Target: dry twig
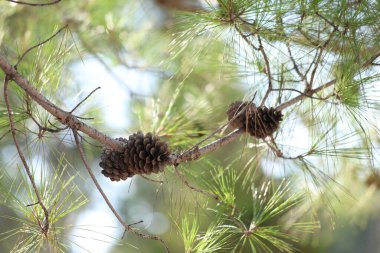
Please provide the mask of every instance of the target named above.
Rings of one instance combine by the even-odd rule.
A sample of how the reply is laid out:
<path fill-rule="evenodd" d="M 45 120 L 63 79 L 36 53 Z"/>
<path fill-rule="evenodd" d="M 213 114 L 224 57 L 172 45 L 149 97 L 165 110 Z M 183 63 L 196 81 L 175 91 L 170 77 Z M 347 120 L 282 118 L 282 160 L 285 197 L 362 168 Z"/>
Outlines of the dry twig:
<path fill-rule="evenodd" d="M 28 177 L 31 183 L 38 201 L 37 203 L 40 205 L 44 213 L 45 219 L 45 223 L 43 226 L 42 223 L 38 221 L 40 228 L 41 226 L 41 231 L 43 232 L 46 237 L 49 230 L 49 215 L 48 211 L 43 202 L 39 192 L 33 176 L 24 156 L 18 143 L 16 136 L 16 129 L 14 123 L 13 113 L 11 109 L 9 100 L 8 91 L 8 84 L 10 80 L 10 76 L 6 74 L 4 84 L 4 98 L 8 114 L 11 131 L 13 139 L 15 145 L 20 158 L 22 162 Z"/>

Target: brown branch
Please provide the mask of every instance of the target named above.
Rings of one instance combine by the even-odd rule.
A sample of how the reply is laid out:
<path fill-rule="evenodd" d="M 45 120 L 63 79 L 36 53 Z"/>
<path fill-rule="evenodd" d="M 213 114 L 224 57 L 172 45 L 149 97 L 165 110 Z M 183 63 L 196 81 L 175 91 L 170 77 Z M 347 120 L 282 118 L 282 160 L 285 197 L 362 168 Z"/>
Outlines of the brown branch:
<path fill-rule="evenodd" d="M 285 91 L 289 91 L 296 92 L 309 98 L 319 100 L 324 101 L 331 97 L 334 94 L 331 94 L 325 97 L 314 97 L 307 94 L 296 89 L 290 88 L 280 88 L 278 89 L 272 89 L 272 91 L 276 91 L 280 92 Z"/>
<path fill-rule="evenodd" d="M 32 84 L 19 74 L 16 69 L 9 64 L 1 55 L 0 58 L 0 67 L 6 75 L 16 82 L 27 94 L 41 106 L 50 113 L 56 117 L 58 121 L 67 126 L 78 130 L 86 134 L 92 138 L 102 143 L 102 144 L 115 150 L 122 150 L 122 143 L 100 132 L 96 129 L 79 120 L 79 119 L 68 112 L 63 110 L 51 102 L 32 86 Z"/>
<path fill-rule="evenodd" d="M 237 129 L 225 136 L 200 148 L 192 149 L 184 152 L 180 154 L 172 154 L 169 159 L 168 163 L 170 164 L 177 165 L 183 162 L 189 161 L 196 160 L 203 155 L 216 150 L 221 147 L 233 141 L 234 140 L 243 133 L 246 132 L 242 129 Z"/>
<path fill-rule="evenodd" d="M 62 0 L 55 0 L 51 2 L 47 3 L 30 3 L 21 1 L 13 0 L 6 0 L 9 2 L 25 5 L 32 6 L 47 6 L 56 4 L 60 2 Z"/>
<path fill-rule="evenodd" d="M 16 127 L 15 129 L 13 114 L 10 105 L 8 93 L 8 85 L 10 78 L 8 75 L 5 75 L 4 87 L 4 98 L 8 114 L 10 126 L 11 131 L 13 139 L 15 145 L 20 158 L 22 162 L 28 177 L 31 183 L 35 193 L 38 203 L 41 207 L 44 213 L 45 219 L 45 224 L 43 225 L 39 222 L 41 229 L 41 230 L 46 237 L 49 230 L 49 214 L 47 209 L 43 203 L 42 199 L 39 192 L 33 176 L 24 156 L 18 143 L 16 136 Z"/>
<path fill-rule="evenodd" d="M 28 53 L 34 49 L 48 42 L 60 33 L 60 32 L 68 27 L 68 25 L 65 25 L 65 26 L 61 28 L 56 32 L 48 38 L 45 40 L 37 44 L 32 47 L 31 47 L 24 52 L 18 60 L 16 64 L 13 66 L 17 69 L 18 64 L 19 64 Z"/>
<path fill-rule="evenodd" d="M 110 209 L 119 222 L 122 224 L 125 229 L 125 231 L 129 231 L 142 238 L 146 239 L 150 239 L 159 241 L 163 244 L 165 248 L 168 253 L 170 252 L 166 244 L 161 238 L 157 236 L 147 235 L 139 232 L 130 225 L 127 224 L 122 218 L 113 206 L 104 192 L 96 178 L 89 165 L 85 157 L 84 151 L 79 141 L 77 129 L 73 128 L 72 127 L 72 131 L 74 136 L 75 142 L 77 146 L 83 163 L 84 163 L 85 167 L 89 174 L 97 189 L 102 196 L 105 201 L 107 205 Z M 135 222 L 133 225 L 136 224 Z"/>

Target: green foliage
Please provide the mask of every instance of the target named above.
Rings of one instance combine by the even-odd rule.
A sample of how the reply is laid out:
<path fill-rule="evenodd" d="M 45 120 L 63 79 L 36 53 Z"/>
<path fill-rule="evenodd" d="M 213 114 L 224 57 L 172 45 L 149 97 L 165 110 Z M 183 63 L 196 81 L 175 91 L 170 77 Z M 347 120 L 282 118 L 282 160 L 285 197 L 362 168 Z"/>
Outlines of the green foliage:
<path fill-rule="evenodd" d="M 251 215 L 249 220 L 239 214 L 228 215 L 220 210 L 211 210 L 217 218 L 218 224 L 209 226 L 204 234 L 199 232 L 198 218 L 193 218 L 193 224 L 190 223 L 189 218 L 185 217 L 180 224 L 180 233 L 183 238 L 185 252 L 246 252 L 245 250 L 252 252 L 275 252 L 278 250 L 282 252 L 294 252 L 294 243 L 297 242 L 297 237 L 291 235 L 290 231 L 301 233 L 311 233 L 318 228 L 318 224 L 311 222 L 287 222 L 282 225 L 270 225 L 278 218 L 285 215 L 294 207 L 302 203 L 306 195 L 297 193 L 291 193 L 290 185 L 290 181 L 283 180 L 277 188 L 271 191 L 270 182 L 263 183 L 259 188 L 252 187 L 252 196 L 253 206 Z M 224 204 L 231 204 L 227 202 L 223 202 L 223 197 L 221 201 Z"/>
<path fill-rule="evenodd" d="M 188 253 L 192 252 L 199 253 L 224 252 L 229 250 L 231 247 L 231 235 L 228 234 L 228 229 L 223 227 L 219 224 L 211 224 L 204 233 L 199 233 L 199 225 L 197 220 L 193 218 L 193 222 L 191 225 L 189 219 L 185 216 L 182 221 L 180 225 L 180 234 L 182 235 L 184 246 L 184 252 Z"/>
<path fill-rule="evenodd" d="M 67 161 L 62 155 L 56 168 L 52 168 L 52 172 L 46 171 L 47 168 L 43 168 L 40 175 L 34 174 L 34 176 L 38 176 L 40 181 L 38 188 L 44 201 L 44 204 L 48 210 L 49 214 L 49 221 L 51 228 L 46 236 L 41 230 L 41 224 L 44 222 L 45 216 L 36 199 L 34 191 L 23 171 L 19 170 L 15 177 L 11 178 L 6 172 L 4 168 L 1 169 L 0 190 L 2 204 L 14 212 L 12 215 L 1 215 L 0 217 L 17 224 L 15 228 L 2 233 L 0 241 L 13 240 L 18 241 L 10 252 L 29 252 L 31 251 L 40 252 L 45 250 L 55 252 L 65 252 L 67 249 L 67 244 L 63 239 L 65 235 L 67 228 L 64 222 L 64 218 L 86 204 L 88 200 L 73 181 L 77 175 L 69 176 L 67 168 Z"/>
<path fill-rule="evenodd" d="M 199 8 L 176 12 L 163 8 L 163 1 L 93 1 L 79 1 L 62 1 L 54 6 L 34 7 L 2 1 L 0 7 L 0 55 L 14 65 L 25 51 L 44 40 L 66 25 L 64 30 L 52 39 L 28 52 L 18 66 L 18 71 L 42 94 L 63 109 L 70 112 L 88 93 L 87 88 L 95 84 L 105 89 L 113 81 L 121 86 L 106 95 L 99 91 L 72 113 L 87 122 L 114 136 L 127 138 L 126 134 L 140 130 L 157 134 L 168 143 L 174 153 L 198 148 L 230 133 L 225 112 L 232 101 L 243 100 L 270 107 L 280 106 L 304 94 L 299 101 L 283 108 L 284 120 L 273 138 L 257 139 L 245 135 L 228 146 L 177 167 L 183 177 L 177 175 L 172 166 L 153 178 L 157 181 L 129 180 L 119 184 L 98 180 L 122 217 L 132 218 L 126 221 L 145 233 L 158 233 L 174 252 L 327 252 L 344 232 L 328 228 L 346 226 L 358 233 L 346 240 L 361 241 L 360 232 L 354 225 L 371 232 L 368 224 L 379 219 L 377 213 L 379 198 L 377 185 L 366 178 L 379 170 L 379 95 L 380 5 L 378 1 L 314 0 L 281 1 L 277 0 L 231 0 L 201 1 Z M 41 172 L 38 165 L 31 166 L 39 191 L 48 210 L 52 227 L 46 238 L 39 225 L 44 219 L 44 214 L 36 201 L 35 192 L 15 157 L 6 107 L 0 102 L 0 158 L 2 171 L 0 180 L 1 214 L 4 225 L 0 235 L 0 252 L 70 252 L 75 244 L 85 250 L 87 245 L 72 242 L 67 236 L 81 218 L 80 213 L 95 209 L 107 210 L 89 185 L 81 180 L 83 167 L 69 130 L 59 131 L 63 126 L 12 81 L 9 86 L 11 105 L 16 124 L 17 137 L 29 163 L 41 163 Z M 113 124 L 99 109 L 108 106 L 106 101 L 115 100 L 118 94 L 126 94 L 121 102 L 134 114 L 120 113 L 119 118 L 129 117 L 130 126 L 110 132 L 98 122 Z M 134 246 L 114 240 L 108 251 L 149 252 L 163 251 L 156 242 L 133 237 L 127 231 L 125 239 Z M 98 166 L 100 147 L 83 134 L 82 139 L 88 160 L 96 176 L 101 177 Z M 94 232 L 105 235 L 105 241 L 120 236 L 99 230 Z M 91 62 L 98 62 L 105 74 L 91 66 Z M 86 208 L 87 194 L 93 206 Z M 138 82 L 148 79 L 148 88 Z M 173 224 L 164 223 L 169 216 Z M 176 4 L 192 1 L 172 1 Z M 82 68 L 91 74 L 82 74 Z"/>

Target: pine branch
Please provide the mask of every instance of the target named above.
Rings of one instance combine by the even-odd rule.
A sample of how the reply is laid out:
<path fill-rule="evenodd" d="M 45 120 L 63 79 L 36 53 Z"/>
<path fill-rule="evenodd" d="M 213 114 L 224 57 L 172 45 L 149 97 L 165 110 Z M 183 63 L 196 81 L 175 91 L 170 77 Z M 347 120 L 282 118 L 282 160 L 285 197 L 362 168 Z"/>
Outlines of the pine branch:
<path fill-rule="evenodd" d="M 38 201 L 39 202 L 35 203 L 40 205 L 44 213 L 45 219 L 45 223 L 44 225 L 40 224 L 41 230 L 44 234 L 46 237 L 49 230 L 49 213 L 43 202 L 39 192 L 33 176 L 29 167 L 26 161 L 26 159 L 21 150 L 16 137 L 16 129 L 14 124 L 13 113 L 10 107 L 8 92 L 8 84 L 10 79 L 8 75 L 5 76 L 4 87 L 4 98 L 8 114 L 11 131 L 13 139 L 15 145 L 20 158 L 22 162 L 29 179 L 31 183 Z"/>
<path fill-rule="evenodd" d="M 0 55 L 0 67 L 6 75 L 25 91 L 28 95 L 47 111 L 56 117 L 58 121 L 67 126 L 78 130 L 86 134 L 90 137 L 102 143 L 102 144 L 115 150 L 120 150 L 122 147 L 122 143 L 108 136 L 94 128 L 81 121 L 75 116 L 68 112 L 63 110 L 54 104 L 33 87 L 33 85 L 28 81 L 12 66 Z"/>
<path fill-rule="evenodd" d="M 213 151 L 214 151 L 227 144 L 233 141 L 234 140 L 243 133 L 245 132 L 245 131 L 241 129 L 237 129 L 225 136 L 200 148 L 196 146 L 196 147 L 184 152 L 185 153 L 177 154 L 172 154 L 169 159 L 169 163 L 175 165 L 177 165 L 183 162 L 195 160 L 199 159 L 201 156 Z"/>
<path fill-rule="evenodd" d="M 7 62 L 1 55 L 0 57 L 0 67 L 3 71 L 10 79 L 15 81 L 25 92 L 46 110 L 53 115 L 63 124 L 72 129 L 75 129 L 84 133 L 90 137 L 100 142 L 111 149 L 121 151 L 123 148 L 123 143 L 108 136 L 83 122 L 69 112 L 63 110 L 50 101 L 40 93 L 22 76 L 18 73 L 16 69 L 9 64 Z M 195 160 L 208 153 L 216 150 L 234 140 L 245 131 L 238 129 L 217 140 L 202 147 L 197 146 L 180 154 L 172 154 L 169 159 L 168 164 L 178 165 L 183 162 Z M 334 79 L 314 89 L 312 89 L 277 106 L 275 109 L 281 111 L 317 93 L 335 84 L 338 80 Z M 369 66 L 380 57 L 380 52 L 378 52 L 370 57 L 362 66 L 363 69 Z"/>

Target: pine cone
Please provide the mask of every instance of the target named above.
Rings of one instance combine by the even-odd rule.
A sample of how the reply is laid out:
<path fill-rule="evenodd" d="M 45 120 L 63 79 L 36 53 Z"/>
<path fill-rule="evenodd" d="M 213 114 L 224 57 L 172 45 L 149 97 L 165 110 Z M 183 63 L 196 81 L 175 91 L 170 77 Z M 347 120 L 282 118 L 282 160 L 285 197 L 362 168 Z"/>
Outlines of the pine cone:
<path fill-rule="evenodd" d="M 230 105 L 227 112 L 229 123 L 233 128 L 245 128 L 247 123 L 246 116 L 252 113 L 250 112 L 256 108 L 253 103 L 238 101 L 236 101 L 231 104 Z"/>
<path fill-rule="evenodd" d="M 283 116 L 281 112 L 272 107 L 268 108 L 264 106 L 257 107 L 254 103 L 250 102 L 234 101 L 229 107 L 227 113 L 230 124 L 233 128 L 240 128 L 244 129 L 251 135 L 257 138 L 264 138 L 274 133 L 278 128 Z"/>
<path fill-rule="evenodd" d="M 125 173 L 122 174 L 121 172 L 126 171 L 126 167 L 124 163 L 124 153 L 104 148 L 101 155 L 101 162 L 98 164 L 104 169 L 100 172 L 105 176 L 108 177 L 113 181 L 119 181 L 120 179 L 125 180 L 129 177 L 129 174 Z M 127 143 L 127 139 L 121 137 L 116 139 L 122 142 Z"/>
<path fill-rule="evenodd" d="M 101 161 L 99 165 L 103 168 L 102 174 L 114 181 L 124 180 L 137 174 L 144 174 L 157 173 L 163 171 L 164 168 L 169 157 L 170 152 L 168 146 L 164 141 L 160 141 L 159 137 L 155 136 L 150 132 L 145 135 L 141 132 L 130 135 L 128 140 L 123 138 L 118 138 L 118 140 L 125 143 L 123 152 L 112 151 L 108 149 L 104 149 L 101 156 Z"/>

